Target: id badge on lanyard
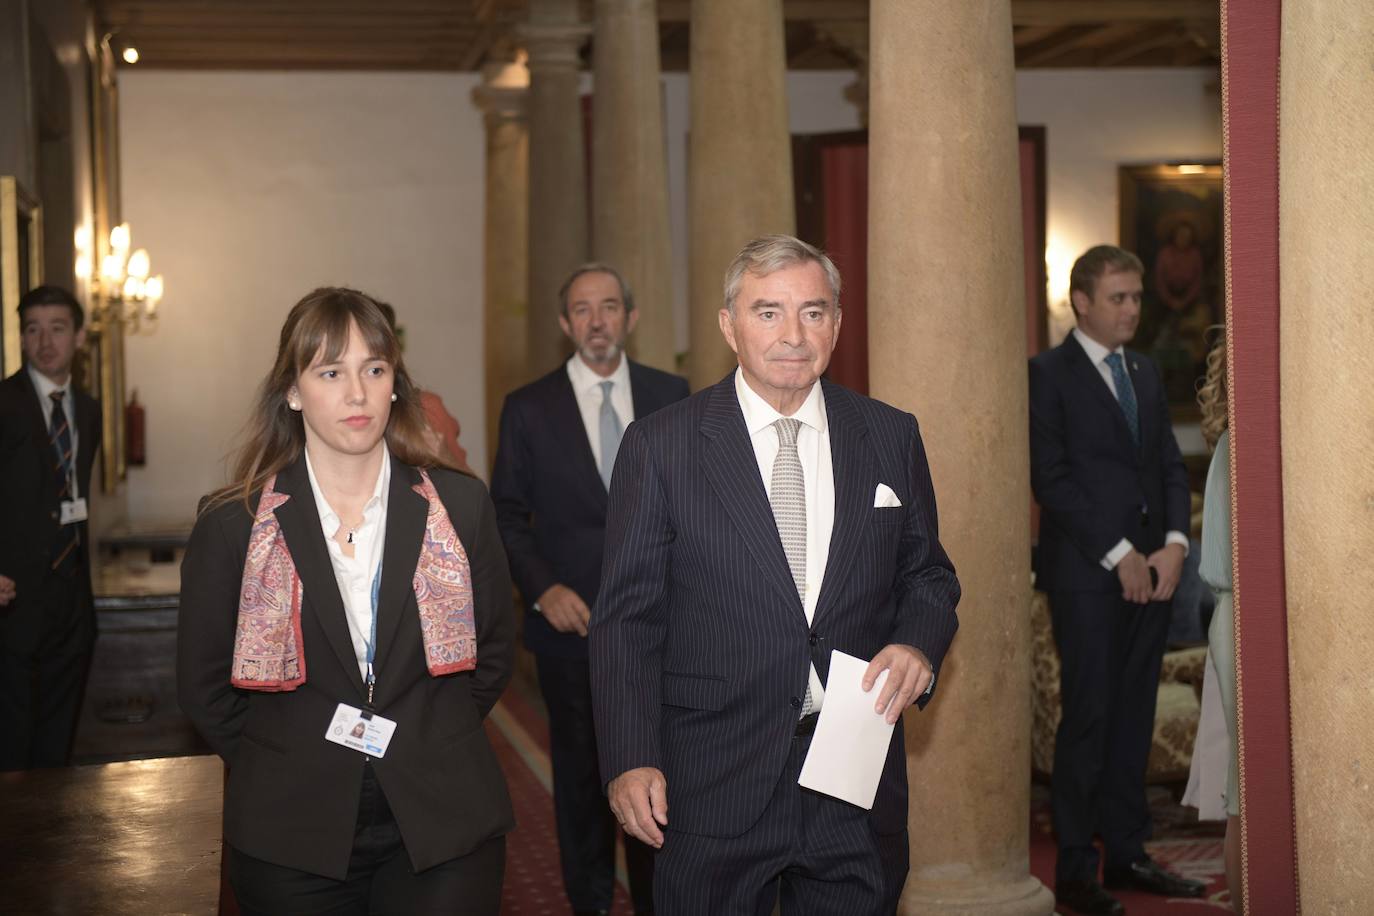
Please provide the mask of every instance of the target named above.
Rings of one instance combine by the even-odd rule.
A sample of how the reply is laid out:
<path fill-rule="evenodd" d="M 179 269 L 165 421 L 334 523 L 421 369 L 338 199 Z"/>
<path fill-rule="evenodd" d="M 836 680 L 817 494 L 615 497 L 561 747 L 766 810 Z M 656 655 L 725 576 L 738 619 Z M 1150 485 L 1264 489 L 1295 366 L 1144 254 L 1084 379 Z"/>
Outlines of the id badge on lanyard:
<path fill-rule="evenodd" d="M 325 732 L 325 739 L 372 757 L 383 758 L 396 729 L 395 721 L 376 715 L 373 709 L 375 685 L 375 661 L 377 634 L 377 623 L 381 568 L 380 563 L 371 586 L 371 620 L 369 637 L 365 643 L 365 680 L 367 688 L 367 703 L 362 709 L 340 702 Z"/>

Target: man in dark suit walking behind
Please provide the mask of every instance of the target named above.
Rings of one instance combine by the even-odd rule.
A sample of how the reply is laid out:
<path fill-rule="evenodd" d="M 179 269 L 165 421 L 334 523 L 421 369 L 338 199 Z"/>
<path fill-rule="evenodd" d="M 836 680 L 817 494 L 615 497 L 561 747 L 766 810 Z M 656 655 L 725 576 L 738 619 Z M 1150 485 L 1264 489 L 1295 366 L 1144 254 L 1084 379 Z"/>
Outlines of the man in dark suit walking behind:
<path fill-rule="evenodd" d="M 1057 841 L 1056 896 L 1061 906 L 1085 914 L 1118 914 L 1123 906 L 1098 883 L 1097 833 L 1105 848 L 1105 885 L 1179 897 L 1201 896 L 1203 885 L 1165 871 L 1144 852 L 1152 826 L 1145 794 L 1145 774 L 1152 737 L 1157 688 L 1170 617 L 1169 602 L 1178 583 L 1188 543 L 1190 502 L 1186 469 L 1173 434 L 1160 374 L 1150 359 L 1123 347 L 1135 334 L 1141 310 L 1143 266 L 1135 254 L 1105 244 L 1088 250 L 1072 267 L 1069 290 L 1078 325 L 1061 345 L 1030 360 L 1030 437 L 1033 491 L 1042 509 L 1037 561 L 1037 587 L 1049 592 L 1055 640 L 1060 654 L 1063 715 L 1056 739 L 1052 800 Z"/>
<path fill-rule="evenodd" d="M 901 726 L 894 728 L 872 812 L 797 785 L 826 689 L 832 649 L 869 661 L 864 689 L 886 668 L 886 684 L 872 691 L 876 711 L 895 724 L 908 704 L 925 701 L 957 626 L 958 581 L 938 538 L 935 497 L 915 418 L 821 379 L 840 330 L 840 276 L 827 256 L 790 236 L 767 236 L 747 244 L 728 269 L 720 327 L 740 366 L 718 384 L 631 427 L 623 442 L 611 491 L 602 592 L 592 614 L 590 646 L 597 731 L 612 810 L 630 834 L 659 847 L 654 894 L 659 914 L 767 914 L 780 894 L 783 914 L 892 913 L 908 870 L 906 763 Z"/>
<path fill-rule="evenodd" d="M 18 305 L 24 366 L 0 383 L 0 504 L 4 520 L 0 527 L 0 722 L 4 722 L 4 739 L 0 741 L 0 771 L 67 765 L 95 637 L 86 501 L 90 491 L 91 470 L 100 441 L 99 406 L 94 399 L 73 387 L 71 372 L 75 354 L 84 341 L 83 310 L 71 293 L 56 286 L 41 286 L 25 294 Z"/>
<path fill-rule="evenodd" d="M 526 647 L 536 656 L 540 686 L 549 714 L 556 819 L 565 888 L 575 914 L 604 913 L 610 909 L 614 886 L 616 827 L 601 790 L 592 715 L 586 640 L 589 610 L 599 593 L 608 486 L 624 429 L 632 422 L 688 395 L 687 380 L 632 362 L 623 353 L 625 341 L 638 319 L 631 292 L 616 270 L 604 264 L 587 264 L 573 272 L 560 291 L 560 325 L 577 350 L 566 363 L 507 397 L 502 413 L 491 489 L 514 580 L 528 607 L 524 635 Z M 653 850 L 627 837 L 626 860 L 636 913 L 652 912 Z"/>

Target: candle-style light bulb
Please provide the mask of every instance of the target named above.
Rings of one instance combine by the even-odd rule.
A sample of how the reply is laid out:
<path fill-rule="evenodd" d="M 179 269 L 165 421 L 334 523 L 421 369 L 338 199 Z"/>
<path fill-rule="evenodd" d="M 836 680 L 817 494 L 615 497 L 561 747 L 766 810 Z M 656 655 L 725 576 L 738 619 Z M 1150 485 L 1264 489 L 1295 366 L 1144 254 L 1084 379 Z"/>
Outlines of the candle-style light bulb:
<path fill-rule="evenodd" d="M 150 257 L 146 249 L 141 248 L 134 251 L 129 258 L 126 270 L 129 276 L 143 280 L 148 277 L 150 270 Z"/>

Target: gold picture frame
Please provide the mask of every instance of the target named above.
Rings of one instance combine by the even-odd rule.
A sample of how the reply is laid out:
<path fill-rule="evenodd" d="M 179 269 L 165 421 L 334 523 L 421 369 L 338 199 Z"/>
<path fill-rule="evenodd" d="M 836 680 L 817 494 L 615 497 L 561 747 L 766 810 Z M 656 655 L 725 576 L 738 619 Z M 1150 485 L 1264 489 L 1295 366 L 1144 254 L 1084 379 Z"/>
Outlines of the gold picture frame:
<path fill-rule="evenodd" d="M 1139 328 L 1131 347 L 1151 356 L 1160 368 L 1171 413 L 1175 420 L 1197 419 L 1196 386 L 1204 372 L 1208 347 L 1207 329 L 1222 322 L 1225 290 L 1222 206 L 1223 196 L 1222 166 L 1214 162 L 1125 166 L 1119 168 L 1120 244 L 1140 257 L 1144 267 L 1144 300 Z"/>
<path fill-rule="evenodd" d="M 90 291 L 90 318 L 87 345 L 91 392 L 98 392 L 102 410 L 101 478 L 103 491 L 108 494 L 115 493 L 127 474 L 125 443 L 125 365 L 123 316 L 117 305 L 107 300 L 97 279 Z M 97 272 L 109 250 L 109 231 L 121 222 L 121 208 L 119 174 L 118 87 L 115 56 L 107 40 L 97 44 L 90 72 L 92 174 L 94 198 L 94 265 Z"/>
<path fill-rule="evenodd" d="M 0 309 L 4 310 L 0 324 L 0 377 L 7 377 L 18 370 L 22 362 L 18 305 L 21 295 L 43 282 L 42 233 L 42 209 L 36 197 L 30 193 L 12 176 L 0 176 Z"/>

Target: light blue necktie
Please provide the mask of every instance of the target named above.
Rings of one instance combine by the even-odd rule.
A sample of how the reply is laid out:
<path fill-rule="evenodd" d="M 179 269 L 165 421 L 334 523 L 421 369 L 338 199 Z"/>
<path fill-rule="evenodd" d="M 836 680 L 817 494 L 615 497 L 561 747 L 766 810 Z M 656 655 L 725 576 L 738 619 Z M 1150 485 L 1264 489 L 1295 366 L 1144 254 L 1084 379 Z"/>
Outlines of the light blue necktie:
<path fill-rule="evenodd" d="M 1124 415 L 1134 443 L 1139 446 L 1139 430 L 1138 407 L 1134 391 L 1124 365 L 1123 359 L 1120 353 L 1113 352 L 1108 355 L 1105 360 L 1111 370 L 1118 400 Z"/>
<path fill-rule="evenodd" d="M 603 393 L 603 397 L 599 414 L 599 430 L 601 461 L 600 472 L 605 486 L 609 489 L 616 457 L 623 432 L 622 424 L 612 405 L 611 392 L 614 382 L 608 379 L 599 383 Z"/>

